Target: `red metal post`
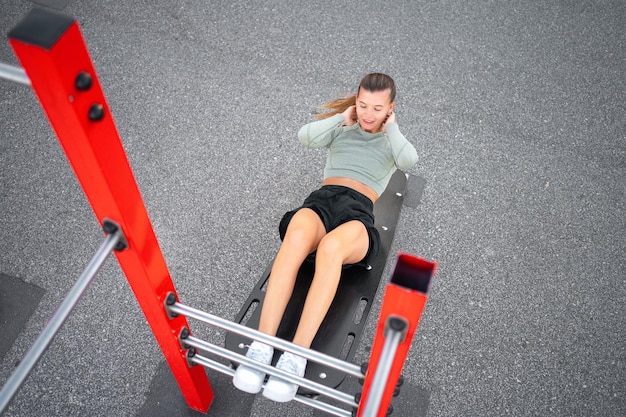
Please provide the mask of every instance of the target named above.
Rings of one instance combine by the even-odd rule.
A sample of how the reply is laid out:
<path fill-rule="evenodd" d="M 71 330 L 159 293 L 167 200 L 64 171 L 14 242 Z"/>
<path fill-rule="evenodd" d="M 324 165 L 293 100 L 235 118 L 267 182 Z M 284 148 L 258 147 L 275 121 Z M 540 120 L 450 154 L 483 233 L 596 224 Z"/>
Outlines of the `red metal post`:
<path fill-rule="evenodd" d="M 164 307 L 165 296 L 175 290 L 145 207 L 79 27 L 75 20 L 66 16 L 34 8 L 9 34 L 9 40 L 30 81 L 35 92 L 100 223 L 107 218 L 119 224 L 128 242 L 129 249 L 116 253 L 118 260 L 190 408 L 202 412 L 207 411 L 213 399 L 213 393 L 203 367 L 190 367 L 178 339 L 181 329 L 188 326 L 183 316 L 170 320 Z"/>
<path fill-rule="evenodd" d="M 427 293 L 431 279 L 435 272 L 437 264 L 408 254 L 400 253 L 396 266 L 391 278 L 391 282 L 387 284 L 381 307 L 377 329 L 364 384 L 357 416 L 362 416 L 371 390 L 375 372 L 378 367 L 385 342 L 385 331 L 389 318 L 397 317 L 407 322 L 406 335 L 398 346 L 378 410 L 377 417 L 386 416 L 414 335 L 427 300 Z"/>

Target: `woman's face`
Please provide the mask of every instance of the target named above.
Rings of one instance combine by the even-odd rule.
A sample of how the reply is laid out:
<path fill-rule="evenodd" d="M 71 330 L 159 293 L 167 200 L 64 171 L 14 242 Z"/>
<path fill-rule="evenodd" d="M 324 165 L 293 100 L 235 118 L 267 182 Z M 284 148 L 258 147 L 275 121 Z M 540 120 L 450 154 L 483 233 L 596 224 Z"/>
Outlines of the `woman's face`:
<path fill-rule="evenodd" d="M 391 91 L 388 89 L 380 91 L 372 92 L 361 88 L 356 99 L 356 112 L 358 121 L 362 130 L 372 133 L 376 133 L 382 130 L 383 124 L 388 116 L 393 110 L 395 103 L 390 101 L 390 95 Z"/>

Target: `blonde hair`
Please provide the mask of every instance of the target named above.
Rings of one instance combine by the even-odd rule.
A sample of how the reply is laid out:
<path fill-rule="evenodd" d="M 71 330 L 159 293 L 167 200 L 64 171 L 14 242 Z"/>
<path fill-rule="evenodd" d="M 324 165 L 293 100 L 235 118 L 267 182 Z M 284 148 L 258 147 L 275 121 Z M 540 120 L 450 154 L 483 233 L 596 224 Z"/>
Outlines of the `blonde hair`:
<path fill-rule="evenodd" d="M 371 92 L 383 91 L 389 89 L 390 91 L 390 102 L 394 102 L 396 94 L 396 88 L 394 80 L 388 75 L 380 73 L 372 73 L 365 76 L 361 81 L 356 94 L 342 98 L 336 98 L 320 106 L 321 109 L 330 110 L 329 112 L 314 114 L 314 117 L 321 119 L 331 117 L 337 114 L 340 114 L 350 107 L 356 105 L 356 98 L 362 88 Z"/>

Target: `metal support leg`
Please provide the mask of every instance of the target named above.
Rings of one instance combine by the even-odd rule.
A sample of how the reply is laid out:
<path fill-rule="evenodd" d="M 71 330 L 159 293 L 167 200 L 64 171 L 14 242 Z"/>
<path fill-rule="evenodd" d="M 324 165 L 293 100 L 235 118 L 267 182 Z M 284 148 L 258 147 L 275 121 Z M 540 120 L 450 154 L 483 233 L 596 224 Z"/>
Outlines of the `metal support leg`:
<path fill-rule="evenodd" d="M 375 372 L 370 391 L 363 413 L 363 417 L 375 417 L 378 413 L 381 402 L 387 385 L 388 385 L 390 372 L 395 359 L 398 346 L 405 340 L 408 323 L 405 319 L 391 316 L 388 321 L 388 328 L 385 337 L 385 341 L 379 362 Z"/>
<path fill-rule="evenodd" d="M 109 234 L 86 268 L 52 316 L 23 359 L 7 381 L 0 392 L 0 414 L 2 413 L 38 361 L 50 344 L 52 340 L 74 308 L 107 258 L 116 248 L 119 242 L 123 241 L 121 229 L 115 226 L 115 233 Z"/>
<path fill-rule="evenodd" d="M 9 41 L 31 84 L 32 88 L 51 124 L 85 194 L 100 222 L 105 218 L 113 219 L 123 231 L 128 241 L 128 249 L 115 255 L 167 361 L 189 407 L 200 412 L 207 412 L 214 396 L 206 374 L 202 368 L 189 366 L 177 337 L 183 327 L 188 327 L 184 318 L 170 320 L 163 306 L 164 296 L 175 289 L 118 132 L 77 21 L 70 17 L 48 10 L 33 8 L 9 34 Z"/>
<path fill-rule="evenodd" d="M 384 295 L 375 338 L 368 369 L 365 380 L 359 408 L 357 413 L 358 417 L 369 416 L 382 417 L 386 415 L 412 341 L 413 336 L 418 326 L 421 315 L 427 299 L 427 294 L 431 279 L 435 272 L 437 264 L 411 255 L 400 253 L 396 266 Z M 388 330 L 396 328 L 395 332 Z"/>

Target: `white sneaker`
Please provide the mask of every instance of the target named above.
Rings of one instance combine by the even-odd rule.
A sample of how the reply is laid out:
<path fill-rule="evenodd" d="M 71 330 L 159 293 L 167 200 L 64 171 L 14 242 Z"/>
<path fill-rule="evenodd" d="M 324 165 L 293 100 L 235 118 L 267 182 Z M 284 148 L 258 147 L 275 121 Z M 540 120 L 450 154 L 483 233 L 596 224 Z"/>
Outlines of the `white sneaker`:
<path fill-rule="evenodd" d="M 270 376 L 263 392 L 263 396 L 277 402 L 284 402 L 291 401 L 295 396 L 299 387 L 276 376 Z M 307 363 L 307 359 L 285 351 L 281 356 L 276 366 L 276 368 L 296 375 L 300 377 L 304 376 Z"/>
<path fill-rule="evenodd" d="M 235 387 L 245 392 L 253 394 L 258 393 L 261 389 L 266 376 L 265 372 L 261 371 L 245 365 L 240 364 L 235 373 L 233 380 Z M 249 347 L 245 356 L 256 361 L 267 365 L 271 364 L 274 351 L 273 347 L 254 340 Z"/>

